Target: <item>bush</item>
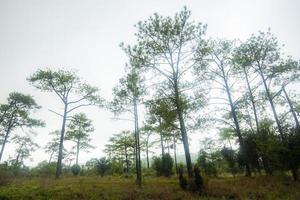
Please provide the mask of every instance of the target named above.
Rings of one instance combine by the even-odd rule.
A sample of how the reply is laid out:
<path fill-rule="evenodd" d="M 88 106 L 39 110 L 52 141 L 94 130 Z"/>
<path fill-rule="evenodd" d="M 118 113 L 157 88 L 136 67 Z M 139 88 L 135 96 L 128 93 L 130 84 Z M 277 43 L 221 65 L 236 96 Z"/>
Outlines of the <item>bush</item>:
<path fill-rule="evenodd" d="M 48 176 L 55 175 L 56 169 L 56 162 L 54 162 L 48 163 L 47 161 L 43 161 L 39 163 L 38 164 L 35 168 L 31 169 L 31 174 L 35 176 Z"/>
<path fill-rule="evenodd" d="M 112 160 L 108 163 L 108 167 L 107 174 L 113 175 L 116 174 L 123 174 L 123 164 L 120 162 L 114 161 L 116 160 Z"/>
<path fill-rule="evenodd" d="M 180 187 L 184 190 L 186 190 L 188 185 L 188 183 L 186 177 L 183 176 L 183 165 L 179 165 L 178 168 L 179 181 Z"/>
<path fill-rule="evenodd" d="M 74 176 L 75 174 L 77 176 L 80 172 L 80 166 L 76 164 L 71 167 L 71 170 Z"/>
<path fill-rule="evenodd" d="M 160 157 L 153 157 L 153 160 L 152 167 L 156 172 L 156 176 L 161 176 L 161 171 L 162 171 L 161 167 L 162 165 L 162 161 Z"/>
<path fill-rule="evenodd" d="M 197 160 L 197 162 L 199 166 L 207 176 L 211 176 L 216 177 L 218 174 L 216 166 L 216 162 L 213 162 L 211 158 L 212 155 L 209 156 L 209 155 L 206 151 L 202 150 L 199 153 Z"/>
<path fill-rule="evenodd" d="M 0 167 L 0 186 L 4 186 L 7 185 L 13 180 L 14 176 L 14 175 L 8 167 L 7 164 L 1 164 Z"/>
<path fill-rule="evenodd" d="M 102 157 L 104 158 L 100 158 L 97 162 L 96 164 L 97 172 L 102 176 L 104 176 L 106 172 L 107 172 L 109 168 L 109 164 L 108 159 L 107 161 L 105 157 Z"/>
<path fill-rule="evenodd" d="M 172 157 L 168 154 L 164 154 L 162 158 L 156 157 L 153 158 L 153 162 L 152 167 L 156 172 L 156 175 L 159 176 L 163 176 L 170 177 L 172 174 L 173 165 L 173 161 Z"/>
<path fill-rule="evenodd" d="M 198 191 L 202 192 L 204 184 L 203 179 L 200 173 L 200 169 L 198 165 L 195 165 L 193 170 L 194 174 L 194 181 L 195 187 L 195 191 Z"/>
<path fill-rule="evenodd" d="M 200 173 L 200 169 L 198 165 L 195 165 L 193 169 L 193 177 L 187 179 L 184 175 L 183 165 L 181 163 L 178 168 L 179 181 L 180 187 L 184 190 L 188 189 L 189 191 L 194 192 L 198 192 L 202 193 L 204 188 L 204 181 Z"/>

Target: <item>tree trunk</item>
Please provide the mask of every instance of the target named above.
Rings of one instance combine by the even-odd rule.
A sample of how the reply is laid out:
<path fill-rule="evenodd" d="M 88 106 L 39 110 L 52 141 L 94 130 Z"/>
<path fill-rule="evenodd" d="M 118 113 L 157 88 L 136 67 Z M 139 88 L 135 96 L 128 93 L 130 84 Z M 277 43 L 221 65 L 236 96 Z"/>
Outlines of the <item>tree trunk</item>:
<path fill-rule="evenodd" d="M 296 127 L 295 128 L 295 132 L 296 134 L 300 134 L 300 127 L 298 119 L 293 106 L 292 102 L 289 97 L 286 91 L 284 86 L 282 86 L 282 89 L 289 105 L 291 111 L 295 122 Z M 291 162 L 290 166 L 291 168 L 293 179 L 296 181 L 298 181 L 299 177 L 298 179 L 298 168 L 293 159 L 289 162 Z M 292 151 L 291 147 L 289 147 L 289 150 Z"/>
<path fill-rule="evenodd" d="M 16 162 L 14 163 L 18 164 L 20 155 L 20 153 L 19 151 L 16 158 Z"/>
<path fill-rule="evenodd" d="M 6 145 L 9 134 L 12 127 L 11 128 L 11 123 L 9 123 L 9 126 L 6 132 L 2 145 L 0 155 L 0 161 L 1 161 L 5 146 Z"/>
<path fill-rule="evenodd" d="M 293 166 L 291 168 L 293 179 L 294 181 L 298 181 L 299 180 L 297 167 Z"/>
<path fill-rule="evenodd" d="M 163 136 L 163 134 L 160 129 L 160 133 L 158 134 L 160 134 L 160 138 L 161 146 L 162 158 L 165 154 L 164 149 Z M 161 119 L 159 116 L 159 126 L 161 126 Z"/>
<path fill-rule="evenodd" d="M 68 105 L 69 104 L 65 103 L 64 110 L 63 120 L 62 125 L 60 141 L 59 147 L 59 151 L 57 164 L 56 171 L 56 178 L 59 178 L 62 172 L 62 165 L 63 149 L 63 145 L 65 130 L 67 115 L 67 109 Z"/>
<path fill-rule="evenodd" d="M 296 133 L 300 133 L 300 127 L 298 119 L 292 103 L 292 102 L 289 97 L 286 91 L 284 86 L 282 86 L 282 89 L 284 93 L 285 97 L 286 98 L 290 108 L 292 114 L 296 125 Z"/>
<path fill-rule="evenodd" d="M 52 158 L 52 157 L 54 153 L 54 151 L 52 151 L 48 162 L 50 165 Z"/>
<path fill-rule="evenodd" d="M 167 139 L 168 154 L 170 155 L 170 148 L 169 139 Z"/>
<path fill-rule="evenodd" d="M 136 99 L 135 97 L 133 101 L 134 107 L 134 114 L 135 130 L 135 134 L 136 152 L 136 169 L 137 179 L 136 181 L 138 186 L 141 187 L 142 182 L 141 171 L 140 151 L 139 136 L 138 118 L 137 104 Z"/>
<path fill-rule="evenodd" d="M 77 140 L 77 145 L 76 158 L 76 165 L 78 165 L 79 151 L 79 149 L 80 139 Z"/>
<path fill-rule="evenodd" d="M 266 156 L 262 155 L 262 160 L 264 169 L 266 173 L 266 174 L 271 175 L 273 174 L 273 171 L 270 167 L 268 158 Z"/>
<path fill-rule="evenodd" d="M 183 143 L 185 154 L 187 168 L 189 178 L 193 177 L 192 165 L 190 153 L 189 148 L 188 138 L 186 129 L 183 115 L 179 96 L 179 92 L 178 87 L 176 79 L 174 84 L 175 100 L 175 104 L 178 118 L 180 125 L 180 129 Z"/>
<path fill-rule="evenodd" d="M 130 172 L 129 171 L 129 163 L 128 158 L 127 147 L 125 147 L 125 155 L 126 169 L 126 173 Z"/>
<path fill-rule="evenodd" d="M 232 100 L 231 94 L 226 77 L 225 72 L 223 66 L 221 66 L 221 68 L 223 79 L 225 85 L 225 89 L 228 97 L 229 105 L 230 103 L 231 112 L 235 126 L 241 150 L 241 152 L 243 156 L 245 162 L 246 168 L 246 176 L 251 176 L 251 172 L 250 167 L 248 163 L 248 161 L 245 150 L 244 143 L 241 133 L 239 124 L 235 109 L 235 107 Z"/>
<path fill-rule="evenodd" d="M 250 84 L 248 77 L 248 75 L 245 68 L 243 68 L 244 73 L 246 80 L 248 90 L 250 95 L 250 99 L 252 106 L 253 111 L 255 119 L 257 133 L 259 133 L 259 123 L 258 119 L 257 112 L 254 100 L 254 98 Z"/>
<path fill-rule="evenodd" d="M 150 168 L 149 161 L 149 148 L 148 150 L 149 146 L 148 148 L 148 142 L 149 142 L 147 137 L 146 151 L 146 155 L 147 165 L 148 170 Z"/>
<path fill-rule="evenodd" d="M 279 132 L 281 137 L 282 142 L 284 143 L 284 137 L 282 128 L 280 124 L 280 123 L 275 107 L 274 103 L 269 90 L 267 85 L 266 80 L 264 76 L 263 72 L 260 65 L 258 66 L 259 68 L 259 73 L 262 79 L 263 83 L 267 96 L 269 102 L 271 106 L 272 110 L 277 126 Z"/>
<path fill-rule="evenodd" d="M 173 144 L 174 158 L 175 166 L 176 174 L 178 174 L 178 168 L 177 161 L 176 146 L 175 135 L 173 138 Z"/>

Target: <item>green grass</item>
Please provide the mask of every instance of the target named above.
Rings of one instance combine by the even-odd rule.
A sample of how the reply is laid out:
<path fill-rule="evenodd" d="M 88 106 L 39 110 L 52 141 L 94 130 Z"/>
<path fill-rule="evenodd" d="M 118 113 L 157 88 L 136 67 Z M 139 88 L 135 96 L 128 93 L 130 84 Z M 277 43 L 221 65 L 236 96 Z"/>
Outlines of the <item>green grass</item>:
<path fill-rule="evenodd" d="M 127 200 L 144 199 L 159 199 L 163 200 L 172 199 L 213 199 L 271 199 L 300 199 L 300 184 L 287 180 L 279 179 L 272 177 L 261 176 L 253 178 L 241 177 L 235 179 L 231 178 L 210 179 L 206 184 L 205 195 L 201 196 L 188 192 L 183 191 L 179 188 L 177 178 L 146 178 L 142 188 L 137 187 L 133 179 L 129 179 L 114 177 L 65 177 L 58 180 L 51 178 L 20 178 L 13 180 L 11 184 L 0 187 L 0 199 L 51 199 L 55 200 L 98 199 L 117 199 Z"/>

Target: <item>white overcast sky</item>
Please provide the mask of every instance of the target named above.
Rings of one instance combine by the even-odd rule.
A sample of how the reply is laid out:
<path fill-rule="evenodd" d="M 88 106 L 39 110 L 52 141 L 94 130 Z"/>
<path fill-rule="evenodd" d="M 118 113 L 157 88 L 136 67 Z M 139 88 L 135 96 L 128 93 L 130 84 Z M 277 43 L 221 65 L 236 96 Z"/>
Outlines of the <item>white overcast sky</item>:
<path fill-rule="evenodd" d="M 119 47 L 120 42 L 133 43 L 135 30 L 134 26 L 138 21 L 146 19 L 155 12 L 164 15 L 173 15 L 185 5 L 191 10 L 193 20 L 208 24 L 207 35 L 211 37 L 234 39 L 245 39 L 251 34 L 261 30 L 265 31 L 270 27 L 272 31 L 285 46 L 285 52 L 296 58 L 300 57 L 300 46 L 299 42 L 300 32 L 300 1 L 296 0 L 173 0 L 0 0 L 0 103 L 4 103 L 9 93 L 13 91 L 17 91 L 32 95 L 43 108 L 34 115 L 46 121 L 47 127 L 36 129 L 38 134 L 35 140 L 43 147 L 50 139 L 48 133 L 61 127 L 61 119 L 48 111 L 49 108 L 61 112 L 62 106 L 54 94 L 40 92 L 29 85 L 26 78 L 40 68 L 51 67 L 55 68 L 76 69 L 80 77 L 91 84 L 101 88 L 101 94 L 107 98 L 111 98 L 111 90 L 123 73 L 126 57 Z M 91 158 L 103 156 L 103 148 L 110 136 L 123 130 L 134 126 L 128 122 L 112 121 L 113 115 L 100 109 L 91 108 L 83 110 L 93 121 L 96 129 L 92 136 L 92 144 L 98 147 L 87 154 L 82 153 L 80 159 L 82 163 Z M 33 154 L 34 162 L 26 162 L 31 165 L 49 158 L 41 149 Z M 191 148 L 192 152 L 197 152 L 200 136 L 194 133 Z M 4 161 L 10 155 L 14 155 L 14 148 L 13 144 L 8 144 L 4 152 Z"/>

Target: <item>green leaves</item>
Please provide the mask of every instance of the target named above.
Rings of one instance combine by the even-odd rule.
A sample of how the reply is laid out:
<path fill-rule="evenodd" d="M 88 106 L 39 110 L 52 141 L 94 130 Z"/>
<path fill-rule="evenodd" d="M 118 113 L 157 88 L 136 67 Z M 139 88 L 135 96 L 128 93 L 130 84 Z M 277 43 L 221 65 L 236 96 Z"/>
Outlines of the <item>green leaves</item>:
<path fill-rule="evenodd" d="M 59 93 L 60 94 L 62 94 L 66 92 L 70 89 L 77 83 L 78 83 L 79 79 L 76 75 L 75 72 L 63 70 L 62 69 L 55 71 L 54 71 L 49 68 L 45 70 L 39 70 L 27 79 L 33 86 L 43 91 L 55 91 Z"/>
<path fill-rule="evenodd" d="M 92 124 L 92 121 L 89 119 L 87 117 L 84 113 L 78 113 L 73 116 L 68 125 L 68 129 L 66 133 L 66 138 L 67 140 L 71 140 L 75 142 L 79 141 L 80 143 L 80 147 L 83 148 L 87 146 L 88 146 L 88 142 L 90 141 L 89 134 L 90 133 L 94 131 L 94 128 Z"/>
<path fill-rule="evenodd" d="M 17 135 L 13 137 L 12 140 L 16 145 L 16 157 L 15 164 L 19 164 L 20 162 L 22 165 L 23 160 L 29 157 L 30 157 L 31 153 L 36 150 L 40 146 L 36 143 L 35 143 L 31 137 L 26 135 L 27 136 L 21 136 Z"/>
<path fill-rule="evenodd" d="M 95 105 L 101 107 L 103 106 L 104 100 L 97 94 L 99 90 L 97 87 L 93 87 L 85 83 L 82 83 L 79 78 L 74 71 L 69 71 L 60 69 L 55 71 L 48 69 L 44 70 L 39 70 L 27 79 L 33 86 L 43 91 L 51 92 L 55 92 L 58 97 L 62 100 L 64 104 L 78 104 L 69 110 L 69 112 L 79 107 L 91 105 Z M 77 99 L 74 96 L 76 93 Z M 72 98 L 70 97 L 72 94 Z"/>
<path fill-rule="evenodd" d="M 134 68 L 130 66 L 130 68 L 128 65 L 129 72 L 123 77 L 119 80 L 119 84 L 113 88 L 113 93 L 114 99 L 110 102 L 109 109 L 112 111 L 116 114 L 120 114 L 124 112 L 132 112 L 133 101 L 135 100 L 137 101 L 141 101 L 143 96 L 146 92 L 144 88 L 143 81 L 144 81 L 141 77 L 138 71 Z"/>
<path fill-rule="evenodd" d="M 40 126 L 44 126 L 45 124 L 43 121 L 35 119 L 30 118 L 30 113 L 40 108 L 35 101 L 30 95 L 25 95 L 21 93 L 16 92 L 12 92 L 7 99 L 8 104 L 4 104 L 0 105 L 0 115 L 1 119 L 0 123 L 3 128 L 7 130 L 9 129 L 12 130 L 13 128 L 20 127 L 28 127 L 30 128 Z"/>

